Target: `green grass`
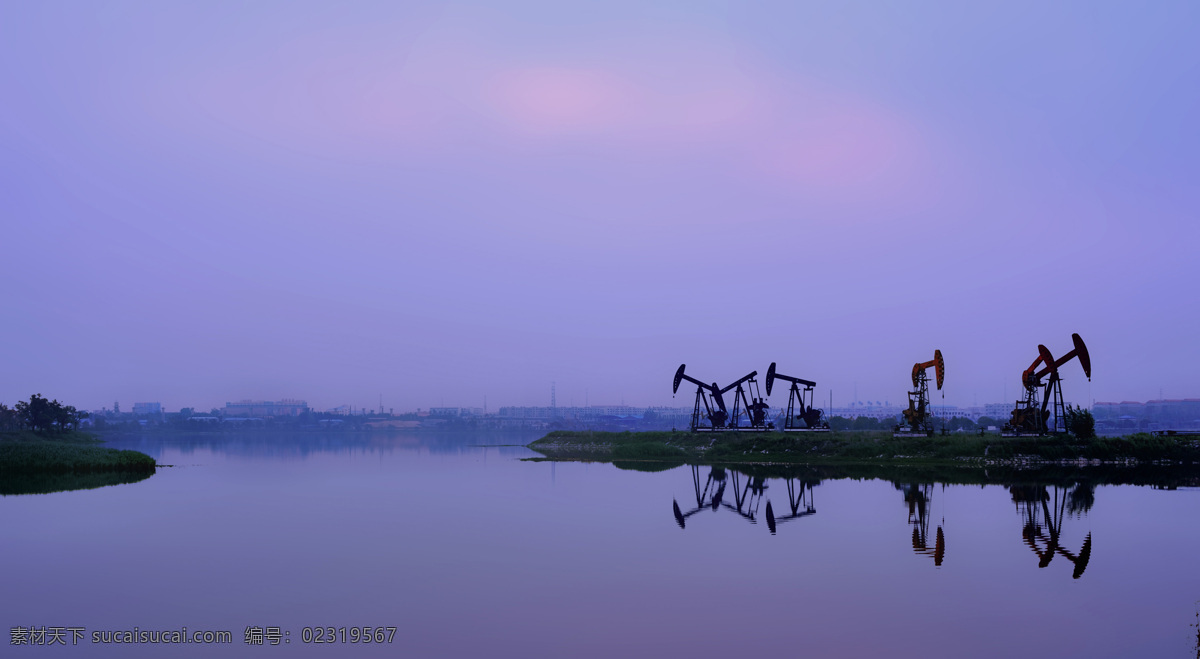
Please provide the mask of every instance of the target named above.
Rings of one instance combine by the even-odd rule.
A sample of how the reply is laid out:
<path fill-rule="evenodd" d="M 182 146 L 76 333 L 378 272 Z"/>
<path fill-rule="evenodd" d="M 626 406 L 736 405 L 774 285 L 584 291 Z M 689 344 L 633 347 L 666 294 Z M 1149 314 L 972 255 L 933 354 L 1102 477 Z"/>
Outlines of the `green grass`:
<path fill-rule="evenodd" d="M 0 433 L 0 479 L 7 481 L 21 474 L 80 474 L 112 472 L 153 474 L 156 466 L 153 458 L 137 451 L 112 449 L 101 446 L 99 440 L 82 433 L 72 433 L 41 435 L 26 431 Z"/>
<path fill-rule="evenodd" d="M 688 457 L 688 453 L 683 448 L 662 442 L 647 441 L 649 442 L 621 443 L 612 448 L 611 455 L 614 460 L 663 460 L 676 461 Z"/>
<path fill-rule="evenodd" d="M 806 433 L 702 433 L 668 432 L 619 433 L 556 431 L 528 445 L 532 449 L 554 459 L 637 460 L 690 461 L 708 463 L 768 462 L 777 463 L 819 463 L 899 461 L 907 462 L 960 463 L 964 460 L 983 462 L 1086 460 L 1188 463 L 1200 463 L 1200 439 L 1160 437 L 1142 434 L 1125 437 L 1081 440 L 1072 437 L 1018 438 L 970 435 L 895 437 L 888 431 Z"/>

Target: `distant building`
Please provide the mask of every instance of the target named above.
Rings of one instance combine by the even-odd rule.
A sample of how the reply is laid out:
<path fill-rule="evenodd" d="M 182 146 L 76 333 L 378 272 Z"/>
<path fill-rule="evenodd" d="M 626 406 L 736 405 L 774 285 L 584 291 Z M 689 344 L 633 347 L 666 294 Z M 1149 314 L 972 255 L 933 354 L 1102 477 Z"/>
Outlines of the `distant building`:
<path fill-rule="evenodd" d="M 483 416 L 484 412 L 483 408 L 473 407 L 430 407 L 427 414 L 432 417 L 462 417 Z"/>
<path fill-rule="evenodd" d="M 558 407 L 545 406 L 539 407 L 501 407 L 496 416 L 503 418 L 542 419 L 572 419 L 585 420 L 603 417 L 642 418 L 648 410 L 659 417 L 667 417 L 684 416 L 689 418 L 693 408 L 640 407 L 619 405 L 612 406 Z"/>
<path fill-rule="evenodd" d="M 227 402 L 222 414 L 227 418 L 261 418 L 295 416 L 307 413 L 310 409 L 305 401 L 290 399 L 286 399 L 279 401 L 259 401 L 245 400 L 234 403 Z"/>
<path fill-rule="evenodd" d="M 1200 428 L 1200 399 L 1171 399 L 1167 400 L 1153 400 L 1143 403 L 1135 401 L 1109 402 L 1098 402 L 1093 405 L 1092 412 L 1098 424 L 1106 425 L 1143 427 L 1147 429 L 1162 428 L 1187 429 Z"/>
<path fill-rule="evenodd" d="M 187 417 L 187 423 L 207 425 L 211 425 L 219 423 L 221 419 L 215 416 L 206 415 L 194 416 Z"/>
<path fill-rule="evenodd" d="M 132 410 L 134 415 L 141 416 L 161 416 L 162 412 L 162 408 L 160 402 L 140 402 L 138 403 L 134 403 Z"/>
<path fill-rule="evenodd" d="M 930 404 L 931 413 L 936 417 L 941 418 L 971 418 L 970 413 L 966 410 L 952 405 Z"/>
<path fill-rule="evenodd" d="M 1006 420 L 1010 418 L 1013 409 L 1015 405 L 1014 403 L 990 403 L 983 406 L 983 415 L 991 418 L 995 420 Z"/>
<path fill-rule="evenodd" d="M 849 406 L 843 407 L 835 407 L 831 410 L 826 411 L 827 417 L 838 416 L 848 419 L 853 419 L 859 417 L 870 417 L 879 420 L 888 420 L 898 417 L 902 412 L 901 408 L 880 401 L 868 402 L 862 403 L 853 403 Z M 814 401 L 814 405 L 819 407 L 820 401 Z M 786 401 L 784 405 L 786 410 Z"/>

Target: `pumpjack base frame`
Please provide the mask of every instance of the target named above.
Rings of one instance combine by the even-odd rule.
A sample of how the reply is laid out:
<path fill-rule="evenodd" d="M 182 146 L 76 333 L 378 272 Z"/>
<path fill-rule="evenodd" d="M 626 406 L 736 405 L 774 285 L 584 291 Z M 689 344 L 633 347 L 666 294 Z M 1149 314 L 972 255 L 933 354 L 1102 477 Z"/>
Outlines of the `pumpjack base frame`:
<path fill-rule="evenodd" d="M 699 427 L 692 430 L 692 432 L 701 433 L 725 433 L 748 432 L 767 432 L 775 430 L 761 427 L 741 427 L 721 428 Z"/>
<path fill-rule="evenodd" d="M 893 438 L 920 437 L 933 437 L 935 433 L 931 431 L 930 432 L 904 431 L 893 431 Z"/>
<path fill-rule="evenodd" d="M 1052 434 L 1034 433 L 1006 432 L 1002 432 L 1001 437 L 1011 438 L 1016 437 L 1049 437 L 1053 436 Z"/>

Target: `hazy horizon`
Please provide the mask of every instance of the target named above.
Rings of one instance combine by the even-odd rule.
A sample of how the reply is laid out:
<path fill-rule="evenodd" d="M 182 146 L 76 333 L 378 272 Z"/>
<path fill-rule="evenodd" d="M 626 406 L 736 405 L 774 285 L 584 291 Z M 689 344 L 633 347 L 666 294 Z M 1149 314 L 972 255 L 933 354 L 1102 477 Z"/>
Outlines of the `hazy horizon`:
<path fill-rule="evenodd" d="M 547 405 L 555 381 L 558 405 L 690 406 L 692 389 L 672 399 L 670 381 L 680 362 L 698 379 L 725 384 L 777 361 L 780 372 L 817 381 L 817 399 L 904 401 L 912 363 L 945 354 L 947 405 L 1012 402 L 1039 343 L 1060 357 L 1078 332 L 1092 353 L 1092 382 L 1073 361 L 1063 371 L 1067 402 L 1198 398 L 1195 285 L 1200 203 L 1200 87 L 1200 5 L 1186 2 L 1013 4 L 577 3 L 363 2 L 345 6 L 303 2 L 176 6 L 134 3 L 7 3 L 0 11 L 0 194 L 5 208 L 0 403 L 39 393 L 87 409 L 152 401 L 207 410 L 240 399 L 302 398 L 319 410 L 345 404 L 406 410 L 439 406 Z"/>

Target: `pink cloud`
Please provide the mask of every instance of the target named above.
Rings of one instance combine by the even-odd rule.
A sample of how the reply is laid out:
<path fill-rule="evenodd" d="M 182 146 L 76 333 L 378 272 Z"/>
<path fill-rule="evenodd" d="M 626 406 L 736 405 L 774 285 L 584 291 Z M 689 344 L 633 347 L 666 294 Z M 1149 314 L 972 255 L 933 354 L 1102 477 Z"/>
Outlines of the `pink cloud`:
<path fill-rule="evenodd" d="M 256 138 L 298 150 L 355 159 L 403 158 L 454 159 L 483 144 L 495 156 L 518 158 L 530 144 L 589 143 L 589 153 L 617 167 L 628 161 L 641 162 L 651 152 L 665 162 L 714 162 L 708 171 L 724 173 L 730 180 L 751 178 L 797 200 L 854 206 L 916 203 L 931 189 L 930 145 L 919 126 L 879 101 L 829 88 L 732 56 L 727 47 L 701 39 L 627 46 L 621 58 L 605 53 L 559 58 L 518 57 L 476 35 L 446 34 L 412 43 L 401 56 L 383 45 L 331 48 L 318 36 L 303 40 L 230 68 L 208 70 L 202 78 L 180 81 L 172 94 L 192 97 L 210 118 Z"/>
<path fill-rule="evenodd" d="M 753 157 L 762 172 L 787 184 L 799 186 L 805 194 L 823 201 L 852 201 L 858 204 L 876 202 L 892 203 L 913 201 L 927 192 L 922 181 L 932 175 L 929 163 L 931 147 L 915 127 L 887 109 L 862 99 L 835 96 L 826 98 L 804 112 L 796 112 L 786 121 L 779 121 L 754 149 Z"/>
<path fill-rule="evenodd" d="M 638 91 L 621 76 L 605 70 L 546 66 L 546 67 L 504 70 L 493 78 L 484 93 L 488 100 L 512 126 L 521 131 L 548 134 L 604 129 L 617 129 L 635 119 L 639 110 Z"/>

